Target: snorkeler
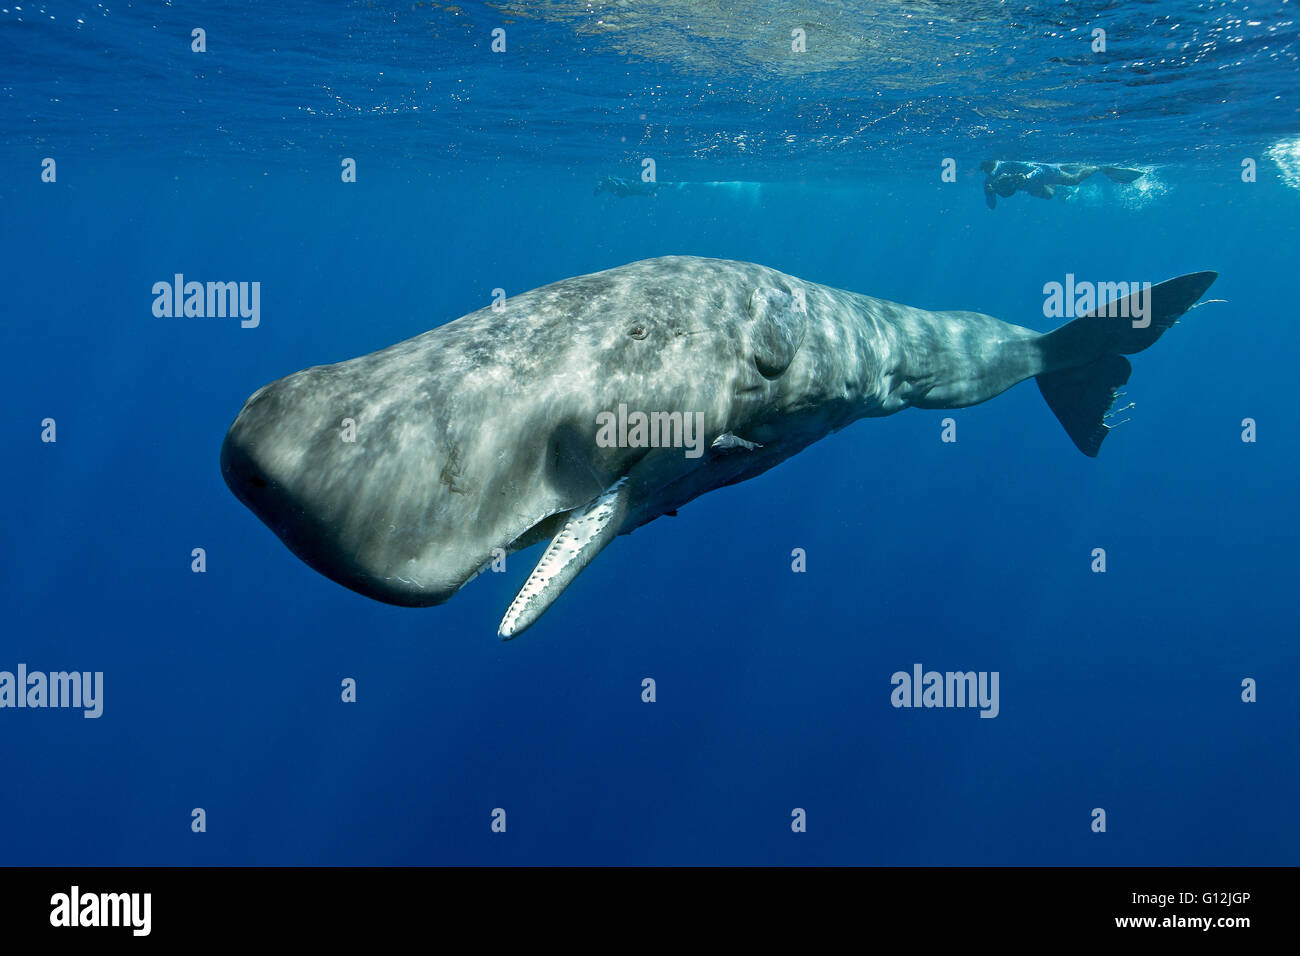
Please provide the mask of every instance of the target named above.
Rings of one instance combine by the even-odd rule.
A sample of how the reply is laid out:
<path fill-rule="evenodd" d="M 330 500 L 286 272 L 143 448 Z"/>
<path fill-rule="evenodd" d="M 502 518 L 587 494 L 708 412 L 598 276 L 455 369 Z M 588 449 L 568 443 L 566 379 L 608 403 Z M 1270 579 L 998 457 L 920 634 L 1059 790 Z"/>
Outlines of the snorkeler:
<path fill-rule="evenodd" d="M 631 181 L 618 177 L 606 176 L 599 182 L 594 191 L 593 195 L 598 195 L 603 192 L 608 192 L 620 198 L 635 195 L 655 195 L 660 185 L 656 182 Z"/>
<path fill-rule="evenodd" d="M 1007 198 L 1020 190 L 1042 199 L 1052 199 L 1057 186 L 1074 187 L 1098 172 L 1104 173 L 1112 182 L 1124 184 L 1131 183 L 1144 175 L 1143 171 L 1124 167 L 1077 164 L 1055 164 L 1015 161 L 990 161 L 981 162 L 980 167 L 986 176 L 983 186 L 987 205 L 991 209 L 995 208 L 997 196 Z"/>

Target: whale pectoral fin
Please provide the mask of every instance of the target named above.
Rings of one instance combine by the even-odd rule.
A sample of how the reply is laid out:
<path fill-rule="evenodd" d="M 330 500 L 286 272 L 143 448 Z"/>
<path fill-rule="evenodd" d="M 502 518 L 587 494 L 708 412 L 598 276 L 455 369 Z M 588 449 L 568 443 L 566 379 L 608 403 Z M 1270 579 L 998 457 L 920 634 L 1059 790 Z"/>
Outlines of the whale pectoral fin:
<path fill-rule="evenodd" d="M 618 533 L 627 510 L 626 476 L 589 503 L 570 512 L 561 528 L 547 547 L 535 568 L 509 607 L 499 626 L 498 637 L 511 640 L 535 622 L 575 578 Z"/>
<path fill-rule="evenodd" d="M 764 447 L 761 443 L 748 441 L 730 433 L 725 433 L 716 437 L 711 443 L 710 447 L 721 454 L 739 450 L 746 450 L 751 451 Z"/>
<path fill-rule="evenodd" d="M 807 328 L 805 296 L 803 290 L 793 291 L 771 287 L 764 287 L 753 290 L 748 304 L 750 344 L 757 369 L 764 378 L 773 379 L 784 373 L 804 340 Z"/>

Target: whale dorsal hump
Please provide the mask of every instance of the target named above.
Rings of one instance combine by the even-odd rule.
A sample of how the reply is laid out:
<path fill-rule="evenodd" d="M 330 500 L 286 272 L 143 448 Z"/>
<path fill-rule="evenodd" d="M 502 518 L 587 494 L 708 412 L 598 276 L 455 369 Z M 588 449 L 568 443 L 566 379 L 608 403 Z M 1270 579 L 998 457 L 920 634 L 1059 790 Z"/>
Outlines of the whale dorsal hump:
<path fill-rule="evenodd" d="M 805 337 L 807 325 L 806 311 L 791 291 L 771 286 L 760 286 L 751 293 L 748 305 L 750 342 L 756 367 L 765 378 L 772 379 L 779 377 L 789 366 Z"/>

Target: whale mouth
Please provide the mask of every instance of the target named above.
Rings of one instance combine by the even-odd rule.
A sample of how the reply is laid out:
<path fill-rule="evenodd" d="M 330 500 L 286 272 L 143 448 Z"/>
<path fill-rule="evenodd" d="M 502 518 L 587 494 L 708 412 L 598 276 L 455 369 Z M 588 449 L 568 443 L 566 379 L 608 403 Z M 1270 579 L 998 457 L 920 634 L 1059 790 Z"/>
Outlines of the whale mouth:
<path fill-rule="evenodd" d="M 498 550 L 507 556 L 527 549 L 541 542 L 552 540 L 564 524 L 567 519 L 576 509 L 572 508 L 563 508 L 551 512 L 534 522 L 526 529 L 508 543 L 491 549 L 481 565 L 458 586 L 458 592 L 487 571 L 499 557 Z"/>
<path fill-rule="evenodd" d="M 582 505 L 569 508 L 563 508 L 552 511 L 536 521 L 526 530 L 514 538 L 504 549 L 507 554 L 524 550 L 540 542 L 550 540 L 559 529 L 570 514 Z"/>
<path fill-rule="evenodd" d="M 628 509 L 627 477 L 622 477 L 596 497 L 575 507 L 556 510 L 534 522 L 503 549 L 507 553 L 520 551 L 543 541 L 550 541 L 504 614 L 498 629 L 498 636 L 504 640 L 511 640 L 532 625 L 591 561 L 619 532 Z M 462 588 L 490 568 L 498 555 L 489 555 L 482 565 L 461 584 Z"/>
<path fill-rule="evenodd" d="M 498 636 L 505 640 L 512 639 L 532 625 L 606 545 L 619 533 L 629 508 L 628 477 L 620 478 L 599 495 L 581 506 L 553 516 L 556 520 L 549 523 L 557 529 L 533 570 L 508 608 L 498 628 Z"/>

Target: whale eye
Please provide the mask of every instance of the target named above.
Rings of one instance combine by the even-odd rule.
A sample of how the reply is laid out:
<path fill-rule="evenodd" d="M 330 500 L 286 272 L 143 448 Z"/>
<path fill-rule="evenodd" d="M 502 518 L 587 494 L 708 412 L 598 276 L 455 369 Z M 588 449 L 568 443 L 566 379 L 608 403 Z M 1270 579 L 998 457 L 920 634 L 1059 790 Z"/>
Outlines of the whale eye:
<path fill-rule="evenodd" d="M 635 324 L 628 328 L 628 334 L 635 339 L 642 340 L 646 338 L 648 333 L 644 325 L 639 324 Z"/>

